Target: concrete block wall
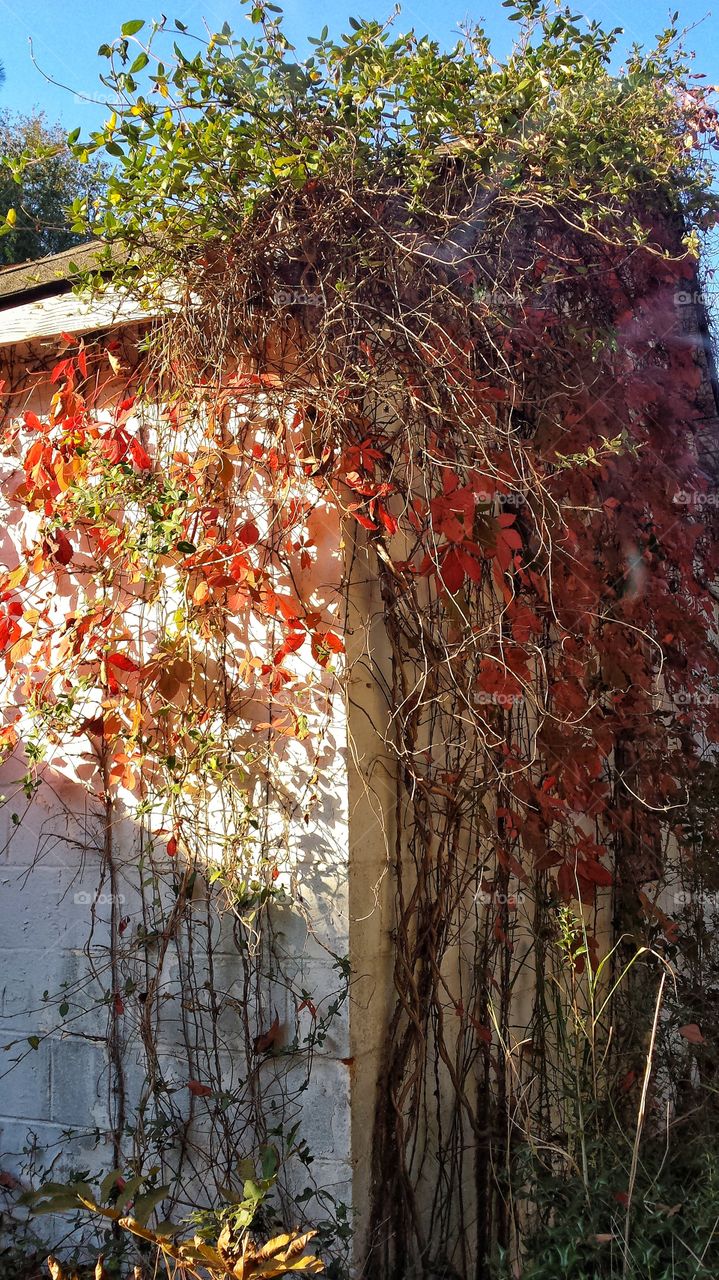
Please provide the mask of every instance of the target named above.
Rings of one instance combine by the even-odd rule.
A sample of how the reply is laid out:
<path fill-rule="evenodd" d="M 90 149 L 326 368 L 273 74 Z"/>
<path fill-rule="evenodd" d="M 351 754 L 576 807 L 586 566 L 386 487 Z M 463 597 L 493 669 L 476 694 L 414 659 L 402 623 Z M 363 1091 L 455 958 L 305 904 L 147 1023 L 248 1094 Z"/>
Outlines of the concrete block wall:
<path fill-rule="evenodd" d="M 136 992 L 123 997 L 123 1014 L 115 1014 L 110 967 L 112 903 L 107 877 L 103 877 L 101 845 L 85 791 L 49 766 L 30 804 L 22 795 L 22 768 L 14 761 L 0 771 L 0 792 L 10 799 L 0 808 L 0 1169 L 27 1185 L 45 1174 L 59 1180 L 80 1169 L 103 1174 L 115 1165 L 109 1122 L 116 1104 L 107 1038 L 114 1026 L 122 1038 L 127 1118 L 130 1123 L 147 1082 L 139 1028 L 142 1011 Z M 339 1203 L 351 1206 L 350 1008 L 342 966 L 349 950 L 347 769 L 342 749 L 325 766 L 323 793 L 309 823 L 302 823 L 292 855 L 302 902 L 277 902 L 267 916 L 273 947 L 258 961 L 264 977 L 257 994 L 252 1035 L 261 1035 L 279 1017 L 278 1049 L 294 1050 L 277 1060 L 284 1076 L 279 1087 L 274 1059 L 247 1062 L 244 1023 L 245 976 L 234 936 L 234 919 L 208 900 L 206 886 L 199 880 L 191 908 L 194 964 L 191 1028 L 195 1028 L 197 1074 L 201 1074 L 202 1046 L 211 1036 L 211 1005 L 215 1005 L 220 1089 L 231 1091 L 254 1070 L 268 1125 L 298 1123 L 297 1137 L 312 1155 L 310 1171 L 300 1164 L 290 1175 L 288 1185 L 297 1193 L 312 1185 Z M 162 966 L 157 1043 L 159 1069 L 175 1103 L 189 1113 L 187 1020 L 182 1011 L 189 998 L 177 953 L 169 949 Z M 130 932 L 141 919 L 137 829 L 131 814 L 121 814 L 113 831 L 120 916 L 130 918 Z M 217 1140 L 213 1115 L 215 1099 L 194 1098 L 191 1142 L 198 1148 Z M 321 1197 L 306 1202 L 306 1217 L 327 1218 L 328 1202 Z M 337 1006 L 320 1044 L 308 1045 L 314 1029 Z M 207 1180 L 186 1184 L 187 1197 L 207 1198 Z M 212 994 L 206 952 L 209 940 L 212 951 Z M 344 710 L 339 706 L 337 732 L 342 735 Z M 309 998 L 303 1009 L 298 992 Z"/>

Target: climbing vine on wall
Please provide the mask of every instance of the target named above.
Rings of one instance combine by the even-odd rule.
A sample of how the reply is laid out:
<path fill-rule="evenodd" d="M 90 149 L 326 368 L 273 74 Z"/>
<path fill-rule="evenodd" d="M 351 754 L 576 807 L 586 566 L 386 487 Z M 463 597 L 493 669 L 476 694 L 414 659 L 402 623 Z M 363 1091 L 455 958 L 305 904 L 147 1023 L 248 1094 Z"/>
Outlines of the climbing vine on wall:
<path fill-rule="evenodd" d="M 718 134 L 712 92 L 693 76 L 672 28 L 651 53 L 631 50 L 620 73 L 608 69 L 619 34 L 524 0 L 508 6 L 521 31 L 510 57 L 499 63 L 480 29 L 447 54 L 429 39 L 358 21 L 337 44 L 324 31 L 307 60 L 295 57 L 273 5 L 251 9 L 257 36 L 237 40 L 227 28 L 196 45 L 180 24 L 130 22 L 103 54 L 116 109 L 103 130 L 72 142 L 81 158 L 105 153 L 116 163 L 103 202 L 73 212 L 107 242 L 107 258 L 88 285 L 100 288 L 107 273 L 165 317 L 145 325 L 137 347 L 69 339 L 50 376 L 45 412 L 23 411 L 29 385 L 9 385 L 5 449 L 15 468 L 8 501 L 30 515 L 32 531 L 2 582 L 2 634 L 9 689 L 6 747 L 83 742 L 90 786 L 106 806 L 133 792 L 164 839 L 164 854 L 194 874 L 221 807 L 229 886 L 265 904 L 279 891 L 302 896 L 270 825 L 256 822 L 258 786 L 280 796 L 284 768 L 320 751 L 331 699 L 353 678 L 344 650 L 364 651 L 342 601 L 358 574 L 372 581 L 388 659 L 370 649 L 387 714 L 375 727 L 397 777 L 387 854 L 392 883 L 395 999 L 377 1097 L 370 1252 L 378 1276 L 447 1263 L 469 1276 L 473 1258 L 516 1249 L 515 1146 L 519 1135 L 562 1132 L 561 1103 L 549 1066 L 557 1045 L 546 1009 L 558 947 L 575 971 L 593 973 L 619 937 L 674 946 L 678 932 L 660 892 L 688 863 L 686 809 L 697 770 L 718 730 L 713 582 L 718 562 L 708 433 L 716 420 L 696 265 L 701 234 L 714 224 L 710 155 Z M 629 1027 L 609 1035 L 607 1092 L 629 1079 L 636 1042 Z M 313 570 L 337 546 L 322 592 Z"/>

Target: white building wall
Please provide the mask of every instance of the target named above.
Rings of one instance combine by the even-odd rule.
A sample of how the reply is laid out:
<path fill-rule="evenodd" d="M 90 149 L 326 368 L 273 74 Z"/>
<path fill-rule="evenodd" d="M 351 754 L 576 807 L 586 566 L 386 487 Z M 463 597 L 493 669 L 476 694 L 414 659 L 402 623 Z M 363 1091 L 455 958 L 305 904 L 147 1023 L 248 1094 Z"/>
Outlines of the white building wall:
<path fill-rule="evenodd" d="M 102 814 L 77 761 L 49 758 L 30 799 L 22 792 L 28 764 L 16 755 L 0 774 L 0 952 L 0 1140 L 0 1168 L 27 1186 L 45 1172 L 60 1180 L 82 1169 L 105 1173 L 119 1161 L 110 1131 L 120 1105 L 108 1041 L 116 1041 L 123 1065 L 124 1110 L 129 1128 L 136 1126 L 138 1106 L 147 1103 L 148 1060 L 142 1039 L 147 981 L 156 971 L 156 1061 L 150 1065 L 163 1080 L 175 1116 L 185 1122 L 180 1141 L 191 1150 L 222 1149 L 222 1090 L 237 1091 L 238 1080 L 250 1081 L 244 1093 L 260 1101 L 266 1127 L 298 1125 L 294 1142 L 304 1143 L 311 1162 L 291 1160 L 285 1190 L 299 1192 L 311 1185 L 325 1193 L 304 1202 L 308 1221 L 331 1217 L 332 1201 L 351 1209 L 354 1165 L 351 1087 L 354 1055 L 350 1011 L 368 1004 L 347 995 L 347 960 L 350 950 L 350 820 L 362 835 L 354 845 L 364 851 L 367 820 L 349 807 L 347 727 L 343 698 L 335 695 L 319 758 L 313 761 L 297 742 L 288 747 L 286 813 L 276 813 L 276 827 L 289 831 L 286 864 L 287 901 L 275 903 L 267 912 L 264 942 L 258 943 L 260 982 L 249 986 L 232 929 L 242 928 L 201 876 L 195 880 L 183 935 L 192 932 L 195 971 L 190 998 L 187 982 L 188 949 L 168 948 L 159 967 L 150 951 L 143 967 L 141 951 L 112 973 L 111 930 L 122 927 L 125 937 L 146 919 L 153 891 L 137 867 L 148 854 L 147 825 L 136 821 L 128 804 L 113 813 L 112 836 L 116 878 L 111 885 L 104 864 Z M 197 1159 L 198 1176 L 185 1179 L 186 1201 L 172 1217 L 213 1195 Z M 197 1096 L 188 1088 L 190 1055 L 201 1081 L 207 1060 L 213 1063 L 212 1097 Z M 321 575 L 341 558 L 339 528 L 325 526 Z M 375 1068 L 367 1074 L 361 1138 L 367 1148 Z M 5 353 L 17 363 L 49 358 L 47 345 Z M 250 1041 L 267 1033 L 277 1017 L 280 1026 L 270 1051 L 254 1053 Z M 141 1145 L 128 1133 L 122 1140 L 122 1164 L 138 1154 Z M 166 916 L 174 904 L 170 875 L 158 890 Z M 369 848 L 370 861 L 386 860 L 383 842 Z M 362 901 L 362 929 L 370 928 L 371 901 Z M 359 861 L 371 884 L 378 878 L 361 851 Z M 320 1042 L 307 1047 L 319 1023 L 327 1023 Z M 170 1170 L 177 1155 L 170 1141 L 164 1157 Z M 313 803 L 301 812 L 309 785 Z M 298 1213 L 285 1198 L 289 1218 Z"/>

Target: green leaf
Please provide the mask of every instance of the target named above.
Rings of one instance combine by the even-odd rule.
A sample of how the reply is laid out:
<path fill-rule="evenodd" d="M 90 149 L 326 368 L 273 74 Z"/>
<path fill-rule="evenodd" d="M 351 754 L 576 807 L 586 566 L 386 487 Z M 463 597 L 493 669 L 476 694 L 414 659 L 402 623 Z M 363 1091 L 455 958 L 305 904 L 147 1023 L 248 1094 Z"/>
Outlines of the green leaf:
<path fill-rule="evenodd" d="M 157 1236 L 170 1237 L 179 1235 L 184 1229 L 171 1221 L 166 1219 L 160 1222 L 155 1228 L 155 1233 Z"/>
<path fill-rule="evenodd" d="M 134 74 L 145 68 L 149 62 L 149 57 L 146 52 L 142 51 L 133 62 L 130 68 L 130 73 Z"/>
<path fill-rule="evenodd" d="M 105 1177 L 101 1183 L 99 1191 L 100 1203 L 104 1205 L 108 1202 L 111 1192 L 115 1187 L 119 1178 L 123 1175 L 121 1168 L 113 1168 Z"/>
<path fill-rule="evenodd" d="M 151 1213 L 161 1201 L 165 1199 L 169 1193 L 170 1189 L 168 1185 L 160 1187 L 148 1192 L 137 1198 L 133 1208 L 133 1216 L 141 1225 L 145 1225 Z"/>
<path fill-rule="evenodd" d="M 27 1036 L 27 1041 L 30 1046 L 33 1050 L 37 1050 L 39 1048 L 40 1040 L 39 1036 L 35 1035 Z"/>
<path fill-rule="evenodd" d="M 145 20 L 136 19 L 125 22 L 121 28 L 121 32 L 122 36 L 127 37 L 131 36 L 135 34 L 145 26 Z"/>
<path fill-rule="evenodd" d="M 119 1210 L 126 1209 L 129 1205 L 145 1180 L 145 1175 L 138 1175 L 128 1181 L 122 1190 L 116 1202 L 116 1208 Z"/>
<path fill-rule="evenodd" d="M 272 1180 L 276 1175 L 279 1162 L 278 1154 L 276 1148 L 268 1145 L 263 1147 L 261 1153 L 261 1162 L 263 1177 L 266 1180 Z"/>
<path fill-rule="evenodd" d="M 61 1213 L 71 1210 L 81 1208 L 77 1195 L 68 1192 L 63 1195 L 53 1196 L 50 1200 L 40 1201 L 32 1206 L 32 1214 L 39 1215 Z"/>

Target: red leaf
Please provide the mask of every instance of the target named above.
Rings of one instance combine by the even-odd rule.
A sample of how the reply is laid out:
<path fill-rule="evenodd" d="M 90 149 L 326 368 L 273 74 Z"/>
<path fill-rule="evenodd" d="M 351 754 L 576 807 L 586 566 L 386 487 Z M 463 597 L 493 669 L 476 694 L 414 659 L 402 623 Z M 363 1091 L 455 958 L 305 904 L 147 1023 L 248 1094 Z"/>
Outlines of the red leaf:
<path fill-rule="evenodd" d="M 469 553 L 464 550 L 459 550 L 458 555 L 465 572 L 472 582 L 477 583 L 481 582 L 482 572 L 482 565 L 480 561 L 476 556 Z"/>
<path fill-rule="evenodd" d="M 357 521 L 363 528 L 375 531 L 378 527 L 370 518 L 355 510 L 353 513 Z"/>
<path fill-rule="evenodd" d="M 89 734 L 103 736 L 105 725 L 103 716 L 99 715 L 85 720 L 82 725 L 82 730 Z"/>
<path fill-rule="evenodd" d="M 267 1032 L 257 1036 L 254 1041 L 254 1052 L 259 1054 L 268 1052 L 278 1039 L 280 1027 L 279 1016 L 276 1012 L 274 1020 Z"/>
<path fill-rule="evenodd" d="M 120 1016 L 124 1014 L 125 1008 L 122 998 L 119 992 L 116 992 L 114 996 L 113 1005 L 115 1015 Z"/>
<path fill-rule="evenodd" d="M 690 1043 L 695 1044 L 702 1044 L 706 1043 L 705 1039 L 699 1027 L 696 1023 L 690 1023 L 679 1028 L 679 1034 Z"/>
<path fill-rule="evenodd" d="M 4 651 L 8 647 L 14 646 L 21 635 L 21 630 L 17 622 L 8 618 L 0 618 L 0 651 Z"/>
<path fill-rule="evenodd" d="M 601 886 L 610 886 L 613 882 L 613 877 L 611 871 L 598 861 L 591 859 L 590 860 L 579 862 L 577 866 L 577 874 L 580 879 L 584 879 Z"/>
<path fill-rule="evenodd" d="M 207 1097 L 212 1096 L 213 1091 L 211 1087 L 203 1084 L 199 1081 L 191 1078 L 188 1082 L 187 1086 L 192 1095 L 196 1097 Z"/>
<path fill-rule="evenodd" d="M 313 633 L 311 644 L 312 653 L 315 659 L 321 666 L 327 667 L 331 653 L 339 653 L 344 652 L 344 645 L 340 638 L 330 631 L 323 633 Z"/>
<path fill-rule="evenodd" d="M 168 840 L 166 848 L 168 856 L 173 858 L 176 856 L 178 848 L 178 843 L 177 839 L 174 835 Z"/>
<path fill-rule="evenodd" d="M 397 531 L 398 525 L 397 519 L 389 512 L 388 512 L 380 502 L 376 507 L 377 514 L 381 522 L 389 534 L 392 535 Z"/>
<path fill-rule="evenodd" d="M 465 575 L 465 570 L 459 555 L 456 550 L 452 549 L 444 557 L 441 568 L 441 578 L 446 589 L 452 594 L 458 592 L 464 583 Z"/>
<path fill-rule="evenodd" d="M 139 671 L 139 665 L 126 655 L 119 653 L 110 653 L 107 658 L 107 663 L 122 671 L 131 673 Z"/>
<path fill-rule="evenodd" d="M 131 439 L 129 446 L 129 451 L 132 458 L 138 468 L 142 470 L 150 470 L 152 465 L 151 459 L 143 447 L 137 439 Z"/>
<path fill-rule="evenodd" d="M 288 634 L 280 648 L 274 653 L 273 662 L 276 665 L 280 665 L 289 654 L 300 649 L 305 641 L 306 635 L 305 631 L 296 631 Z"/>
<path fill-rule="evenodd" d="M 54 534 L 55 548 L 52 553 L 52 558 L 56 560 L 61 565 L 65 566 L 71 561 L 73 554 L 73 548 L 66 534 L 61 530 L 57 530 Z"/>
<path fill-rule="evenodd" d="M 251 521 L 247 521 L 238 531 L 238 538 L 243 544 L 248 546 L 256 544 L 259 540 L 260 535 L 256 524 Z"/>

